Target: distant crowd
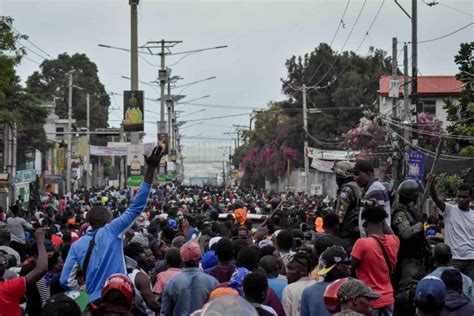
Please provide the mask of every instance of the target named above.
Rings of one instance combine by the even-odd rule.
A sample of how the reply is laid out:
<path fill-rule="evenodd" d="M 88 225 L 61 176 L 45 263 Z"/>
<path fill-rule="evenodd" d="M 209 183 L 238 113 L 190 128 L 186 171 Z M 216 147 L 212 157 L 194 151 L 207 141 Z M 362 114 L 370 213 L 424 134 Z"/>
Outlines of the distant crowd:
<path fill-rule="evenodd" d="M 334 168 L 339 189 L 333 200 L 304 194 L 284 194 L 235 188 L 182 186 L 171 183 L 159 186 L 153 184 L 161 157 L 161 148 L 157 148 L 146 158 L 147 168 L 142 185 L 134 190 L 81 190 L 62 196 L 52 194 L 26 211 L 20 200 L 7 210 L 0 210 L 0 315 L 164 315 L 249 315 L 307 316 L 346 315 L 421 315 L 474 315 L 472 280 L 474 276 L 474 211 L 471 207 L 472 187 L 464 184 L 457 189 L 456 204 L 445 203 L 436 190 L 436 175 L 429 175 L 431 198 L 437 206 L 436 214 L 425 215 L 417 209 L 423 190 L 415 180 L 405 180 L 394 190 L 374 177 L 374 168 L 369 161 L 337 162 Z"/>

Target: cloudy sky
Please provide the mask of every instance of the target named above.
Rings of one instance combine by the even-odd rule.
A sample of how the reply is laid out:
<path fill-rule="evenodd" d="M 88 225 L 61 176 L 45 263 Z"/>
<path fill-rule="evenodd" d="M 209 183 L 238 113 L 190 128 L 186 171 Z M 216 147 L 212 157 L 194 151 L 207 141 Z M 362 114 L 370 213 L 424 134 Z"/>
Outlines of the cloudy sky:
<path fill-rule="evenodd" d="M 189 100 L 209 95 L 206 99 L 178 106 L 183 120 L 199 120 L 187 123 L 190 127 L 182 130 L 182 135 L 198 137 L 185 140 L 184 154 L 190 157 L 204 157 L 208 160 L 225 160 L 223 147 L 231 145 L 233 141 L 222 140 L 233 136 L 226 134 L 235 130 L 232 125 L 248 125 L 250 110 L 264 108 L 270 101 L 283 99 L 280 88 L 280 79 L 286 76 L 285 61 L 293 55 L 300 55 L 311 51 L 322 42 L 330 42 L 339 23 L 347 0 L 217 0 L 211 1 L 191 0 L 141 0 L 139 8 L 139 45 L 163 39 L 184 41 L 171 50 L 177 52 L 224 45 L 229 48 L 192 54 L 172 67 L 172 75 L 183 76 L 182 84 L 214 76 L 218 78 L 191 86 L 182 92 Z M 128 52 L 97 47 L 99 43 L 128 48 L 130 44 L 130 8 L 127 0 L 64 0 L 60 1 L 42 0 L 0 0 L 0 14 L 15 18 L 14 26 L 21 32 L 30 36 L 30 40 L 43 51 L 26 42 L 36 53 L 29 52 L 29 60 L 24 60 L 17 70 L 24 81 L 47 55 L 55 57 L 61 53 L 85 53 L 97 64 L 100 77 L 108 92 L 120 93 L 130 88 L 130 82 L 120 77 L 130 75 L 130 60 Z M 418 41 L 434 39 L 452 32 L 473 22 L 474 2 L 470 0 L 438 0 L 439 4 L 431 7 L 418 0 Z M 397 37 L 401 44 L 411 40 L 411 22 L 393 0 L 386 0 L 374 25 L 357 53 L 368 54 L 370 46 L 391 51 L 391 37 Z M 419 45 L 419 70 L 424 75 L 453 74 L 457 71 L 453 60 L 460 43 L 474 39 L 474 26 L 467 28 L 443 39 Z M 348 37 L 344 50 L 356 50 L 383 0 L 352 0 L 334 43 L 334 50 L 340 50 Z M 159 64 L 159 56 L 145 56 L 139 59 L 139 79 L 148 82 L 156 79 L 158 68 L 150 64 Z M 156 113 L 146 112 L 146 141 L 154 141 L 156 133 L 155 121 L 159 120 L 159 103 L 146 102 L 145 108 Z M 122 113 L 122 96 L 116 96 L 112 98 L 109 126 L 118 126 Z M 221 163 L 189 166 L 188 172 L 206 174 L 220 172 L 216 169 Z M 148 98 L 159 98 L 157 91 L 147 85 L 140 85 Z M 202 119 L 236 114 L 246 115 L 210 120 L 197 124 Z M 365 6 L 351 36 L 348 35 L 365 1 Z M 411 0 L 399 0 L 407 11 L 411 11 Z M 177 62 L 180 56 L 168 56 L 166 63 L 170 65 Z"/>

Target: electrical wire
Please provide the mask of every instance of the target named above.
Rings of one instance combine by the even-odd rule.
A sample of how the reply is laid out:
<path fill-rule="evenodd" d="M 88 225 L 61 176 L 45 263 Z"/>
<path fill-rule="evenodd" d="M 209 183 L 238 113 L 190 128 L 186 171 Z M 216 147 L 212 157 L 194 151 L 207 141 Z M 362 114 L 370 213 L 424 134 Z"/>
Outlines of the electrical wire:
<path fill-rule="evenodd" d="M 41 65 L 41 63 L 34 60 L 26 56 L 22 56 L 22 58 L 26 58 L 25 59 L 38 65 Z"/>
<path fill-rule="evenodd" d="M 364 36 L 357 49 L 356 48 L 356 52 L 358 52 L 366 38 L 369 37 L 370 40 L 369 34 L 374 24 L 377 19 L 382 8 L 385 2 L 385 0 L 383 0 L 380 4 L 380 5 L 369 27 Z"/>
<path fill-rule="evenodd" d="M 249 113 L 244 113 L 232 115 L 219 116 L 215 117 L 203 118 L 190 120 L 186 120 L 186 122 L 200 121 L 205 120 L 205 121 L 217 119 L 232 117 L 244 116 L 252 114 L 251 112 Z"/>
<path fill-rule="evenodd" d="M 394 130 L 390 128 L 389 127 L 389 131 L 395 134 L 408 145 L 411 147 L 416 149 L 424 153 L 433 158 L 436 158 L 437 154 L 436 152 L 431 151 L 427 149 L 411 143 L 411 142 L 399 134 Z M 452 161 L 470 160 L 474 160 L 474 157 L 466 157 L 441 154 L 440 157 L 441 160 Z"/>
<path fill-rule="evenodd" d="M 474 25 L 474 22 L 472 22 L 468 24 L 447 34 L 431 39 L 427 40 L 419 41 L 416 43 L 420 44 L 432 42 L 442 39 L 443 39 L 463 30 L 473 25 Z"/>
<path fill-rule="evenodd" d="M 474 17 L 474 15 L 470 14 L 453 7 L 451 7 L 445 4 L 441 3 L 440 4 L 439 2 L 435 4 L 439 4 L 439 5 L 444 7 L 455 11 L 462 14 L 472 17 Z"/>
<path fill-rule="evenodd" d="M 50 58 L 54 58 L 44 50 L 27 38 L 25 39 L 26 38 L 22 39 L 28 42 L 37 49 L 43 53 Z M 6 24 L 12 29 L 17 32 L 20 36 L 27 36 L 22 33 L 10 23 L 5 19 L 2 19 L 2 21 Z M 47 59 L 46 57 L 45 59 Z"/>
<path fill-rule="evenodd" d="M 359 20 L 366 5 L 367 1 L 368 0 L 364 0 L 364 2 L 353 25 L 345 42 L 340 51 L 342 52 L 344 49 L 351 36 L 353 31 Z M 313 87 L 318 87 L 319 85 L 326 77 L 330 72 L 338 60 L 340 55 L 337 55 L 334 61 L 328 70 L 322 77 Z"/>
<path fill-rule="evenodd" d="M 390 124 L 399 128 L 407 130 L 416 133 L 433 137 L 442 138 L 446 138 L 458 140 L 470 141 L 474 141 L 474 137 L 473 137 L 462 135 L 443 134 L 434 132 L 428 132 L 416 129 L 414 129 L 408 126 L 399 123 L 390 119 L 384 118 L 381 120 L 385 121 Z"/>
<path fill-rule="evenodd" d="M 337 35 L 339 31 L 341 24 L 342 26 L 344 22 L 343 21 L 349 5 L 351 0 L 348 0 L 346 4 L 345 8 L 337 28 L 333 36 L 329 46 L 332 47 L 332 46 Z M 323 64 L 324 62 L 324 58 L 323 58 L 311 77 L 307 82 L 308 85 L 313 79 L 318 72 L 320 68 Z"/>

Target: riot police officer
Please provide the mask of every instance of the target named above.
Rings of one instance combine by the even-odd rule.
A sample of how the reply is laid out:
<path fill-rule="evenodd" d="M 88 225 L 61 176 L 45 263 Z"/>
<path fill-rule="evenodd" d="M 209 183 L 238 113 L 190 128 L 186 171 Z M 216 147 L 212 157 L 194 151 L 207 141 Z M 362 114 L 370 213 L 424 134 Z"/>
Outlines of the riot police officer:
<path fill-rule="evenodd" d="M 336 213 L 339 217 L 340 225 L 338 235 L 345 240 L 353 244 L 360 236 L 358 223 L 359 213 L 359 206 L 362 195 L 362 190 L 354 180 L 354 174 L 349 171 L 354 168 L 354 163 L 347 161 L 337 161 L 334 166 L 333 169 L 336 175 L 336 182 L 339 188 L 336 206 Z"/>
<path fill-rule="evenodd" d="M 422 189 L 418 182 L 411 180 L 405 180 L 398 186 L 399 204 L 395 207 L 392 219 L 392 227 L 395 234 L 400 238 L 400 244 L 397 267 L 393 278 L 394 288 L 403 291 L 410 285 L 413 280 L 421 275 L 427 274 L 428 264 L 431 258 L 431 253 L 425 237 L 423 224 L 421 220 L 421 216 L 416 211 L 415 206 Z"/>

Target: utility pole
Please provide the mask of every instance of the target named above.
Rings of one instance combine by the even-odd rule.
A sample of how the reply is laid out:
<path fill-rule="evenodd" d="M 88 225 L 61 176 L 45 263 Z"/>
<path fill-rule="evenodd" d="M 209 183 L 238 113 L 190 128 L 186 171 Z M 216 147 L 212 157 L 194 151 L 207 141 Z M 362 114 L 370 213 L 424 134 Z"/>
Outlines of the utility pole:
<path fill-rule="evenodd" d="M 303 108 L 303 118 L 304 140 L 304 147 L 303 151 L 304 157 L 304 182 L 305 192 L 308 193 L 309 191 L 309 159 L 306 152 L 308 147 L 307 128 L 307 98 L 306 94 L 307 92 L 307 88 L 305 84 L 304 83 L 302 88 Z"/>
<path fill-rule="evenodd" d="M 397 39 L 395 36 L 392 40 L 392 69 L 391 86 L 392 108 L 392 117 L 394 120 L 398 119 L 398 108 L 397 104 L 399 97 L 399 84 L 397 70 L 398 70 L 397 55 Z M 392 162 L 392 178 L 394 182 L 395 188 L 398 184 L 399 174 L 398 170 L 399 166 L 399 162 L 400 156 L 395 142 L 393 147 Z"/>
<path fill-rule="evenodd" d="M 226 186 L 226 182 L 225 167 L 225 161 L 222 161 L 223 175 L 223 181 L 224 187 Z"/>
<path fill-rule="evenodd" d="M 87 120 L 86 118 L 87 138 L 87 146 L 86 175 L 86 189 L 88 189 L 91 187 L 91 183 L 90 156 L 90 104 L 90 95 L 91 94 L 87 93 L 86 100 L 86 112 Z"/>
<path fill-rule="evenodd" d="M 131 42 L 130 46 L 131 56 L 131 90 L 136 92 L 139 88 L 138 83 L 139 83 L 138 72 L 138 32 L 137 9 L 140 0 L 129 0 L 131 16 L 130 24 L 131 30 Z M 139 132 L 131 132 L 130 135 L 132 144 L 139 144 Z"/>
<path fill-rule="evenodd" d="M 395 119 L 399 118 L 398 117 L 398 109 L 397 105 L 399 93 L 399 86 L 397 70 L 398 69 L 397 60 L 397 38 L 395 37 L 393 38 L 392 39 L 392 77 L 391 88 L 395 90 L 395 89 L 398 91 L 393 91 L 392 100 L 392 117 Z"/>
<path fill-rule="evenodd" d="M 72 149 L 72 133 L 71 135 L 72 127 L 72 109 L 73 77 L 73 73 L 72 70 L 69 74 L 69 84 L 68 107 L 68 131 L 67 140 L 68 138 L 67 145 L 67 164 L 66 169 L 67 173 L 66 180 L 66 189 L 67 193 L 71 193 L 71 177 Z"/>
<path fill-rule="evenodd" d="M 161 89 L 160 108 L 160 121 L 164 122 L 165 118 L 164 116 L 165 100 L 164 96 L 165 94 L 165 81 L 161 81 L 160 87 Z M 163 38 L 161 41 L 161 51 L 160 56 L 161 64 L 161 68 L 160 68 L 162 72 L 166 72 L 165 63 L 165 41 Z"/>
<path fill-rule="evenodd" d="M 416 113 L 416 118 L 418 118 L 418 100 L 417 77 L 418 72 L 417 67 L 417 0 L 412 0 L 412 14 L 411 18 L 412 24 L 412 92 L 411 90 L 412 104 L 414 105 Z"/>
<path fill-rule="evenodd" d="M 403 122 L 407 127 L 410 126 L 411 120 L 411 115 L 409 107 L 409 87 L 408 83 L 409 81 L 408 58 L 408 50 L 407 43 L 404 43 L 404 86 L 403 90 L 404 102 L 404 115 Z M 405 140 L 409 141 L 409 132 L 408 128 L 405 128 L 403 132 Z M 409 145 L 405 143 L 405 149 L 409 149 Z M 407 171 L 404 167 L 404 175 L 406 175 Z M 406 164 L 404 164 L 405 168 Z"/>

